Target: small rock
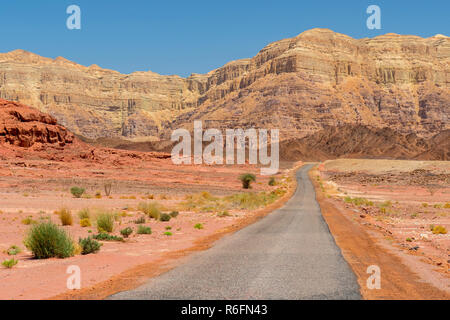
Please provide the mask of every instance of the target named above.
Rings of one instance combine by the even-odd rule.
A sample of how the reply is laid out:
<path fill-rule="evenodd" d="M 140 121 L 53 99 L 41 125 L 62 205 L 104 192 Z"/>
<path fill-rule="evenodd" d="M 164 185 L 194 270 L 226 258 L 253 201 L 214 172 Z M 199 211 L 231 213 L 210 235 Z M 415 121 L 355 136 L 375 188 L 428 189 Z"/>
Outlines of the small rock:
<path fill-rule="evenodd" d="M 416 251 L 421 247 L 417 246 L 414 246 L 416 247 L 412 247 L 408 250 L 412 250 Z"/>
<path fill-rule="evenodd" d="M 362 214 L 361 213 L 360 218 L 365 218 L 366 216 Z"/>

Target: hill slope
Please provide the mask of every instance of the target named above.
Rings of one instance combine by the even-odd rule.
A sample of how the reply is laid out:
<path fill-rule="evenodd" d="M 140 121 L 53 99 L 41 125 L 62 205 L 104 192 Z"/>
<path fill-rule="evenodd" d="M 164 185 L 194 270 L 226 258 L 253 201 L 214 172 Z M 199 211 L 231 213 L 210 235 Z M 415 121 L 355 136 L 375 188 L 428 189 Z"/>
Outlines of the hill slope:
<path fill-rule="evenodd" d="M 0 55 L 0 97 L 28 104 L 50 114 L 74 133 L 90 138 L 110 137 L 157 139 L 170 137 L 172 129 L 182 127 L 190 128 L 194 119 L 204 119 L 204 127 L 238 127 L 281 128 L 281 139 L 301 138 L 328 127 L 350 124 L 367 125 L 377 128 L 388 127 L 405 135 L 413 133 L 428 138 L 450 127 L 450 39 L 440 35 L 429 38 L 389 34 L 369 39 L 356 39 L 325 29 L 313 29 L 302 33 L 296 37 L 271 43 L 261 50 L 255 57 L 231 62 L 206 74 L 194 74 L 187 78 L 175 76 L 162 76 L 152 72 L 138 72 L 127 75 L 93 66 L 85 67 L 62 58 L 50 59 L 20 50 Z"/>

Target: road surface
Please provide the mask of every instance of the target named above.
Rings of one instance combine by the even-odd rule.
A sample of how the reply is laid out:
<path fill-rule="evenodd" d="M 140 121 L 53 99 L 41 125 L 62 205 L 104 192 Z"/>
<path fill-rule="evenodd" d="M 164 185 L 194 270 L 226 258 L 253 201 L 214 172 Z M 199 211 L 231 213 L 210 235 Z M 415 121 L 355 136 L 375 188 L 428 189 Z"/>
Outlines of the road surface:
<path fill-rule="evenodd" d="M 137 289 L 112 295 L 109 299 L 187 299 L 191 300 L 204 299 L 360 299 L 359 286 L 356 277 L 343 257 L 332 236 L 321 214 L 320 208 L 315 198 L 315 191 L 307 173 L 312 165 L 301 167 L 297 174 L 298 186 L 294 195 L 284 206 L 257 222 L 231 235 L 224 237 L 208 250 L 191 255 L 183 264 L 160 276 L 152 279 Z"/>

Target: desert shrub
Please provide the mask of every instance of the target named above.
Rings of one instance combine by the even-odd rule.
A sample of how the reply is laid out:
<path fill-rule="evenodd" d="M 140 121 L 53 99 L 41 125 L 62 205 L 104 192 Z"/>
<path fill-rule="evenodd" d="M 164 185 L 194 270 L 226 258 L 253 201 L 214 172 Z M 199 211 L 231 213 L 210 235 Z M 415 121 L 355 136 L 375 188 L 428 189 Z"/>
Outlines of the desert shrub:
<path fill-rule="evenodd" d="M 194 225 L 195 230 L 196 229 L 200 229 L 199 230 L 204 228 L 203 225 L 204 224 L 198 223 Z"/>
<path fill-rule="evenodd" d="M 17 266 L 18 260 L 12 259 L 11 259 L 9 260 L 4 260 L 2 263 L 3 266 L 7 268 L 13 268 L 16 264 Z"/>
<path fill-rule="evenodd" d="M 152 218 L 157 219 L 155 220 L 160 220 L 161 214 L 160 206 L 159 204 L 155 202 L 151 202 L 147 203 L 141 202 L 138 206 L 138 210 L 142 211 L 144 213 Z"/>
<path fill-rule="evenodd" d="M 413 240 L 412 239 L 408 237 L 409 238 L 406 238 L 407 243 L 408 242 L 412 242 Z"/>
<path fill-rule="evenodd" d="M 217 214 L 218 217 L 226 217 L 231 216 L 229 212 L 226 210 L 224 211 L 223 211 Z"/>
<path fill-rule="evenodd" d="M 134 223 L 137 224 L 144 224 L 146 222 L 146 218 L 143 216 L 141 216 L 141 217 L 135 220 Z"/>
<path fill-rule="evenodd" d="M 427 208 L 428 207 L 428 203 L 422 203 L 422 207 Z"/>
<path fill-rule="evenodd" d="M 174 211 L 170 212 L 170 216 L 173 218 L 176 218 L 179 214 L 179 212 L 177 211 Z"/>
<path fill-rule="evenodd" d="M 73 218 L 71 212 L 66 208 L 61 208 L 58 212 L 62 225 L 65 226 L 72 225 L 73 223 Z"/>
<path fill-rule="evenodd" d="M 86 219 L 81 219 L 80 222 L 80 226 L 84 228 L 85 227 L 91 227 L 91 222 L 89 218 L 84 218 Z"/>
<path fill-rule="evenodd" d="M 170 221 L 171 217 L 169 214 L 163 213 L 162 213 L 160 217 L 160 221 L 166 222 Z"/>
<path fill-rule="evenodd" d="M 121 235 L 125 238 L 127 238 L 133 233 L 133 229 L 130 227 L 126 227 L 128 228 L 123 229 L 120 231 Z"/>
<path fill-rule="evenodd" d="M 21 251 L 21 250 L 18 246 L 14 245 L 13 245 L 5 252 L 9 255 L 16 255 L 20 253 Z"/>
<path fill-rule="evenodd" d="M 107 232 L 109 233 L 113 231 L 115 217 L 112 213 L 108 213 L 102 212 L 104 213 L 99 213 L 97 217 L 97 228 L 99 232 Z"/>
<path fill-rule="evenodd" d="M 242 174 L 239 178 L 239 179 L 242 183 L 243 188 L 245 189 L 249 189 L 251 186 L 251 182 L 257 181 L 255 175 L 248 173 L 245 174 Z"/>
<path fill-rule="evenodd" d="M 82 239 L 80 238 L 79 240 L 79 244 L 81 248 L 81 254 L 84 255 L 85 255 L 98 252 L 99 251 L 102 244 L 95 240 L 90 237 Z"/>
<path fill-rule="evenodd" d="M 152 231 L 150 227 L 146 227 L 146 226 L 141 225 L 138 227 L 137 234 L 152 234 Z"/>
<path fill-rule="evenodd" d="M 275 186 L 276 185 L 276 181 L 274 177 L 271 177 L 269 180 L 268 185 L 271 186 Z"/>
<path fill-rule="evenodd" d="M 102 198 L 101 192 L 100 191 L 96 191 L 95 196 L 95 198 L 100 199 Z"/>
<path fill-rule="evenodd" d="M 98 234 L 93 236 L 94 239 L 102 241 L 118 241 L 120 242 L 125 240 L 122 237 L 116 236 L 101 232 L 101 233 Z"/>
<path fill-rule="evenodd" d="M 112 183 L 105 183 L 104 186 L 105 195 L 109 197 L 111 193 L 112 185 Z"/>
<path fill-rule="evenodd" d="M 79 219 L 90 219 L 91 215 L 90 211 L 87 207 L 86 209 L 83 209 L 78 212 L 78 215 Z"/>
<path fill-rule="evenodd" d="M 446 203 L 444 206 L 444 208 L 449 209 L 450 209 L 450 203 Z"/>
<path fill-rule="evenodd" d="M 172 236 L 173 235 L 172 232 L 166 231 L 168 232 L 164 232 L 164 235 L 168 236 Z"/>
<path fill-rule="evenodd" d="M 82 198 L 80 197 L 84 194 L 85 190 L 86 189 L 79 187 L 75 186 L 70 189 L 71 194 L 76 198 Z"/>
<path fill-rule="evenodd" d="M 32 227 L 24 241 L 25 246 L 32 252 L 35 258 L 39 259 L 43 259 L 55 257 L 62 258 L 66 258 L 74 255 L 75 248 L 72 240 L 64 230 L 51 222 L 43 222 Z"/>
<path fill-rule="evenodd" d="M 22 224 L 26 225 L 37 224 L 37 221 L 33 220 L 31 216 L 30 216 L 26 218 L 21 221 L 22 223 Z"/>
<path fill-rule="evenodd" d="M 446 234 L 447 232 L 446 228 L 443 226 L 433 226 L 432 229 L 432 233 L 435 234 Z"/>

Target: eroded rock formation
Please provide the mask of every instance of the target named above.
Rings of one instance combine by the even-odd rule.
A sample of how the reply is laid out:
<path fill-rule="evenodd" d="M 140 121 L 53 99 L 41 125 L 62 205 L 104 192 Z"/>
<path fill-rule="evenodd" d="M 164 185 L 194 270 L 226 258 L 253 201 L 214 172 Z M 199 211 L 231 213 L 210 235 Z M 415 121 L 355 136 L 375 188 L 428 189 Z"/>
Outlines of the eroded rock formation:
<path fill-rule="evenodd" d="M 421 137 L 429 138 L 437 133 L 450 128 L 450 39 L 442 35 L 426 38 L 388 34 L 370 39 L 356 39 L 325 29 L 314 29 L 302 33 L 296 37 L 271 43 L 259 52 L 255 57 L 231 62 L 206 74 L 194 74 L 187 78 L 159 75 L 152 72 L 138 72 L 127 75 L 93 66 L 84 67 L 62 58 L 48 59 L 20 50 L 0 55 L 0 97 L 28 104 L 50 114 L 73 132 L 89 138 L 112 137 L 167 139 L 173 129 L 181 127 L 191 128 L 195 119 L 204 119 L 204 127 L 228 128 L 233 127 L 280 128 L 281 139 L 300 138 L 329 127 L 349 124 L 368 125 L 378 128 L 388 127 L 405 135 L 414 133 Z"/>

